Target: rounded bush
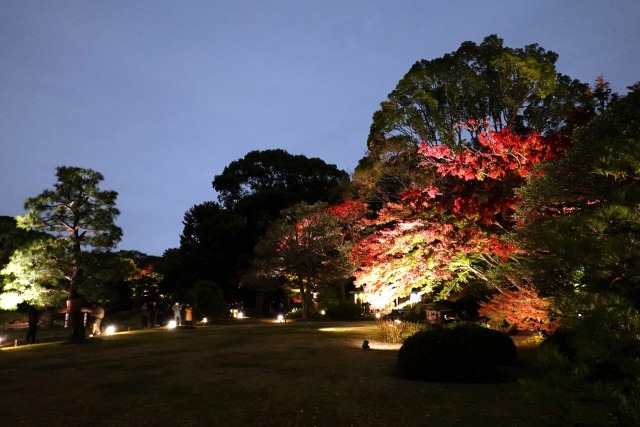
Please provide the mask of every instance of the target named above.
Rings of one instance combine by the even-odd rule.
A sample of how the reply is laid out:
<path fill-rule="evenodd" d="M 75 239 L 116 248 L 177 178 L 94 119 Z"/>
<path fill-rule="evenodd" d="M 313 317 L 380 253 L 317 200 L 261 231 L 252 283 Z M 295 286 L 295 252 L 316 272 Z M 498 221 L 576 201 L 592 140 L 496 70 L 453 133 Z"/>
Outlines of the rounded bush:
<path fill-rule="evenodd" d="M 481 326 L 475 323 L 465 322 L 453 324 L 450 328 L 460 332 L 459 339 L 467 339 L 476 352 L 487 355 L 492 364 L 496 366 L 505 366 L 513 363 L 517 358 L 517 349 L 512 339 L 505 333 L 492 329 Z"/>
<path fill-rule="evenodd" d="M 506 334 L 477 326 L 465 325 L 460 325 L 453 328 L 434 329 L 420 332 L 406 339 L 398 354 L 398 369 L 404 377 L 418 380 L 442 382 L 490 382 L 498 379 L 495 367 L 513 362 L 517 356 L 517 351 L 513 342 Z"/>

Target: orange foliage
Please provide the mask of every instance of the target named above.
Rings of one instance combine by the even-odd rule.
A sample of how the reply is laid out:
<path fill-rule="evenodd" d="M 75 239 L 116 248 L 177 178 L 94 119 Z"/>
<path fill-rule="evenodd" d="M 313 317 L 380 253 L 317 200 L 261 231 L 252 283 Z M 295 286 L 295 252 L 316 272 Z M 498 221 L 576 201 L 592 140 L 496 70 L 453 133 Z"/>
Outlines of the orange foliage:
<path fill-rule="evenodd" d="M 482 303 L 478 312 L 480 316 L 488 319 L 492 327 L 499 328 L 506 324 L 510 328 L 514 328 L 521 331 L 539 332 L 544 330 L 548 333 L 554 332 L 558 326 L 558 321 L 550 318 L 550 300 L 540 297 L 534 287 L 530 286 L 526 286 L 519 289 L 514 289 L 494 294 L 488 302 Z"/>

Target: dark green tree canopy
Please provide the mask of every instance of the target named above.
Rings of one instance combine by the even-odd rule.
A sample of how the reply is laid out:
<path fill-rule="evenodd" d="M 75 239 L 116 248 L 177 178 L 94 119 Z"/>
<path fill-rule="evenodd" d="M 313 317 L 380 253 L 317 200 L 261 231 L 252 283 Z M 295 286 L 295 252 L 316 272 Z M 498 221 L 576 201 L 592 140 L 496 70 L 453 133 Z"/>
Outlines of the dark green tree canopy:
<path fill-rule="evenodd" d="M 58 167 L 56 172 L 57 180 L 53 190 L 44 190 L 40 195 L 26 200 L 25 207 L 29 212 L 18 220 L 27 227 L 49 233 L 60 239 L 67 241 L 73 253 L 79 253 L 82 247 L 90 247 L 95 250 L 111 249 L 120 241 L 122 234 L 122 230 L 114 224 L 119 212 L 115 205 L 118 192 L 100 190 L 99 183 L 105 179 L 102 174 L 93 170 L 74 167 Z"/>
<path fill-rule="evenodd" d="M 26 200 L 25 207 L 28 211 L 26 215 L 18 218 L 19 223 L 26 227 L 50 234 L 56 241 L 58 246 L 66 252 L 65 261 L 61 260 L 60 265 L 67 263 L 71 266 L 63 272 L 69 281 L 70 289 L 78 288 L 82 282 L 85 268 L 88 261 L 82 250 L 89 249 L 93 252 L 104 251 L 114 247 L 122 236 L 122 230 L 114 224 L 119 212 L 115 206 L 117 196 L 117 192 L 100 190 L 99 185 L 104 179 L 103 175 L 93 170 L 76 167 L 57 167 L 57 181 L 52 190 L 45 190 L 37 196 Z"/>
<path fill-rule="evenodd" d="M 30 242 L 42 236 L 41 233 L 31 230 L 26 230 L 18 226 L 18 224 L 15 218 L 7 216 L 0 216 L 0 269 L 7 264 L 10 258 L 17 249 L 26 245 Z"/>
<path fill-rule="evenodd" d="M 300 202 L 314 203 L 318 201 L 332 202 L 340 199 L 342 186 L 350 181 L 347 173 L 317 158 L 308 158 L 302 155 L 292 155 L 281 149 L 248 152 L 246 156 L 229 164 L 220 175 L 215 176 L 213 187 L 219 193 L 218 202 L 209 201 L 193 206 L 184 216 L 179 259 L 183 268 L 180 280 L 187 288 L 199 279 L 212 281 L 221 287 L 228 301 L 248 297 L 249 290 L 239 287 L 240 278 L 250 266 L 253 255 L 253 248 L 273 220 L 277 218 L 281 210 Z"/>
<path fill-rule="evenodd" d="M 229 164 L 220 175 L 216 175 L 212 183 L 214 188 L 219 194 L 218 199 L 225 208 L 232 208 L 242 200 L 254 194 L 289 194 L 302 201 L 313 202 L 325 199 L 332 189 L 349 181 L 349 175 L 335 166 L 327 164 L 319 158 L 308 158 L 302 155 L 292 155 L 281 148 L 261 151 L 251 151 L 244 157 Z"/>
<path fill-rule="evenodd" d="M 458 126 L 471 120 L 479 121 L 488 120 L 494 130 L 510 127 L 524 130 L 555 131 L 562 127 L 567 116 L 582 99 L 587 86 L 557 73 L 555 67 L 558 55 L 535 44 L 515 49 L 503 46 L 503 40 L 492 34 L 479 45 L 473 42 L 464 42 L 457 51 L 433 60 L 421 60 L 415 63 L 374 115 L 369 141 L 369 150 L 374 150 L 380 138 L 399 140 L 414 146 L 421 141 L 436 144 L 457 145 L 465 142 L 465 129 Z M 471 131 L 468 137 L 473 139 L 477 136 Z"/>
<path fill-rule="evenodd" d="M 92 170 L 75 167 L 57 167 L 57 181 L 53 189 L 45 190 L 37 196 L 26 200 L 25 207 L 28 211 L 26 215 L 17 218 L 19 224 L 25 228 L 41 232 L 42 236 L 31 244 L 15 251 L 5 269 L 4 298 L 15 303 L 26 301 L 39 305 L 55 302 L 62 295 L 64 288 L 79 289 L 83 283 L 86 291 L 91 287 L 90 295 L 100 294 L 95 290 L 105 284 L 104 278 L 115 269 L 106 266 L 114 264 L 108 251 L 120 240 L 123 231 L 114 224 L 119 211 L 115 207 L 117 192 L 100 190 L 99 184 L 104 178 L 101 174 Z M 77 339 L 85 338 L 78 333 Z"/>
<path fill-rule="evenodd" d="M 634 92 L 610 105 L 603 113 L 575 131 L 572 138 L 572 145 L 562 158 L 538 165 L 535 175 L 517 192 L 523 202 L 518 211 L 523 224 L 517 238 L 530 252 L 531 267 L 540 286 L 549 289 L 565 286 L 571 288 L 579 284 L 595 292 L 615 291 L 640 303 L 640 210 L 640 188 L 637 183 L 640 178 L 640 92 Z"/>

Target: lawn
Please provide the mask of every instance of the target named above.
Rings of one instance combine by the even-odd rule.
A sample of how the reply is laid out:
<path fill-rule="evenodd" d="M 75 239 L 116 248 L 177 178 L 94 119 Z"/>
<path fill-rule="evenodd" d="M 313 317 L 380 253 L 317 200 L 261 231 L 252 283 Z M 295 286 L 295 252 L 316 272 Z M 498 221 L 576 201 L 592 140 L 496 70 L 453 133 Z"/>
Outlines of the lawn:
<path fill-rule="evenodd" d="M 360 426 L 542 426 L 550 423 L 536 408 L 525 401 L 521 387 L 515 380 L 491 384 L 446 384 L 411 381 L 397 377 L 395 369 L 398 346 L 383 344 L 375 339 L 375 324 L 371 322 L 313 323 L 294 322 L 283 324 L 258 323 L 213 325 L 194 329 L 168 330 L 164 328 L 136 331 L 90 339 L 84 344 L 64 344 L 56 342 L 6 348 L 0 350 L 0 425 L 57 426 Z M 370 340 L 372 351 L 363 351 L 360 347 L 364 338 Z M 511 368 L 512 378 L 526 369 L 526 365 Z"/>

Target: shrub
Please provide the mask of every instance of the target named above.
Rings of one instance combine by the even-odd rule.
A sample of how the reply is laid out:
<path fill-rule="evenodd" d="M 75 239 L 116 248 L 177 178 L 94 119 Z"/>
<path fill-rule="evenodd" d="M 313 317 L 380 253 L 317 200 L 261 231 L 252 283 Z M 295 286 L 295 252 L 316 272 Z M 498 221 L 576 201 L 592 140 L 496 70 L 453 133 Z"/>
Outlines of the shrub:
<path fill-rule="evenodd" d="M 457 322 L 450 325 L 449 329 L 457 330 L 461 332 L 460 338 L 469 340 L 471 346 L 475 348 L 477 352 L 487 355 L 492 364 L 496 366 L 506 366 L 512 364 L 517 358 L 517 349 L 514 342 L 507 334 L 493 329 L 487 328 L 471 322 Z"/>
<path fill-rule="evenodd" d="M 200 280 L 193 285 L 195 286 L 185 294 L 185 301 L 192 305 L 194 309 L 194 318 L 208 317 L 211 319 L 219 319 L 228 317 L 228 309 L 225 302 L 222 289 L 216 284 L 210 281 Z"/>
<path fill-rule="evenodd" d="M 433 328 L 419 332 L 406 339 L 398 354 L 398 368 L 401 374 L 407 378 L 427 381 L 448 382 L 489 382 L 498 379 L 495 367 L 512 362 L 517 355 L 514 343 L 506 334 L 477 326 L 465 325 L 460 325 L 453 328 Z"/>
<path fill-rule="evenodd" d="M 403 343 L 408 337 L 433 326 L 429 325 L 421 324 L 410 322 L 403 322 L 399 323 L 391 321 L 379 321 L 377 327 L 377 336 L 380 341 L 391 343 Z"/>
<path fill-rule="evenodd" d="M 287 314 L 287 318 L 290 319 L 301 319 L 302 317 L 302 309 L 298 307 L 294 307 L 296 308 L 292 308 Z"/>
<path fill-rule="evenodd" d="M 362 311 L 361 307 L 354 303 L 343 303 L 332 307 L 327 310 L 327 316 L 340 320 L 352 320 L 361 317 Z"/>
<path fill-rule="evenodd" d="M 415 304 L 409 310 L 405 317 L 407 321 L 416 323 L 421 322 L 426 322 L 426 311 L 423 304 Z"/>
<path fill-rule="evenodd" d="M 562 327 L 544 342 L 539 351 L 537 361 L 540 374 L 534 378 L 522 381 L 530 398 L 545 409 L 561 418 L 566 425 L 590 425 L 596 419 L 599 425 L 640 425 L 640 407 L 638 403 L 640 392 L 640 312 L 629 302 L 616 295 L 570 294 L 563 309 Z"/>

